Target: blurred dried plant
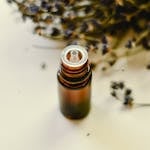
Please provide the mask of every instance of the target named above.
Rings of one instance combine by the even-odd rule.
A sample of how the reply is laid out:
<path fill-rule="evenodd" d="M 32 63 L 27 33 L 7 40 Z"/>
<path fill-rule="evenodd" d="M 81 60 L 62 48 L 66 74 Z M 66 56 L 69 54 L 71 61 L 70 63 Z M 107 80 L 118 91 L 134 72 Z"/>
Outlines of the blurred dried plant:
<path fill-rule="evenodd" d="M 93 62 L 92 66 L 94 67 L 101 62 L 105 61 L 111 66 L 113 66 L 118 58 L 128 55 L 133 55 L 140 51 L 144 49 L 150 51 L 150 0 L 83 0 L 79 1 L 71 0 L 6 0 L 10 3 L 15 3 L 18 7 L 18 9 L 21 13 L 24 21 L 28 18 L 32 20 L 35 24 L 34 32 L 44 37 L 51 39 L 64 41 L 68 44 L 79 44 L 83 46 L 86 46 L 89 53 L 93 53 L 96 55 L 101 54 L 97 61 Z M 128 37 L 125 40 L 123 53 L 119 54 L 117 48 L 120 43 L 124 37 Z M 137 50 L 130 50 L 136 47 L 142 47 Z"/>

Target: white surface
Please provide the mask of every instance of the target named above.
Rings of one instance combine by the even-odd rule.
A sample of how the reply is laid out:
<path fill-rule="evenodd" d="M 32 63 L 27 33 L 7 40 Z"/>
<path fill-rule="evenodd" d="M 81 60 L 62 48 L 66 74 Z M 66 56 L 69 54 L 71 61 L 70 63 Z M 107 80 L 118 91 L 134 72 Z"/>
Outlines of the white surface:
<path fill-rule="evenodd" d="M 56 43 L 53 43 L 38 36 L 32 34 L 32 26 L 30 22 L 26 23 L 19 22 L 20 16 L 15 10 L 16 9 L 6 4 L 6 2 L 1 0 L 0 3 L 0 81 L 0 149 L 3 150 L 142 150 L 150 150 L 150 108 L 140 108 L 129 110 L 123 109 L 121 103 L 112 99 L 109 95 L 109 83 L 113 80 L 125 80 L 128 86 L 134 89 L 134 96 L 137 102 L 150 102 L 150 77 L 150 73 L 144 67 L 147 58 L 145 59 L 144 55 L 140 54 L 137 58 L 140 63 L 136 63 L 135 59 L 126 60 L 122 60 L 121 66 L 116 64 L 115 66 L 111 71 L 104 74 L 98 70 L 94 72 L 93 81 L 92 108 L 88 117 L 81 121 L 72 121 L 68 120 L 61 115 L 58 108 L 58 104 L 57 85 L 56 74 L 58 67 L 60 52 L 59 50 L 48 49 L 42 48 L 42 46 L 47 47 L 55 47 Z M 40 66 L 42 62 L 46 62 L 47 66 L 46 70 L 41 70 Z M 125 68 L 124 72 L 120 71 Z M 37 48 L 38 44 L 41 48 Z M 90 135 L 86 136 L 88 132 Z"/>

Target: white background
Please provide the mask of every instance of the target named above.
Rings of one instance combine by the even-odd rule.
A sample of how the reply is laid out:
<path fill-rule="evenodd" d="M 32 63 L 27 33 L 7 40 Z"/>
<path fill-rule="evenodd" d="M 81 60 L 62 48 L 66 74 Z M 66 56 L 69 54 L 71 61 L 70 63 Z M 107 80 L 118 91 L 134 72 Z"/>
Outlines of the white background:
<path fill-rule="evenodd" d="M 1 0 L 0 3 L 0 149 L 3 150 L 142 150 L 150 150 L 150 107 L 144 108 L 134 108 L 130 110 L 124 108 L 120 102 L 113 99 L 110 95 L 109 85 L 111 80 L 124 80 L 128 87 L 133 88 L 133 94 L 136 102 L 143 103 L 150 103 L 150 71 L 145 69 L 145 65 L 150 59 L 142 53 L 133 58 L 123 59 L 107 72 L 103 73 L 98 69 L 93 73 L 92 92 L 92 108 L 90 114 L 84 120 L 76 121 L 71 121 L 63 117 L 59 111 L 58 104 L 57 85 L 56 74 L 59 66 L 60 46 L 55 42 L 50 41 L 33 34 L 33 26 L 31 22 L 23 23 L 19 14 L 16 10 L 16 7 L 10 6 L 3 0 Z M 42 63 L 46 63 L 46 69 L 42 71 L 41 66 Z"/>

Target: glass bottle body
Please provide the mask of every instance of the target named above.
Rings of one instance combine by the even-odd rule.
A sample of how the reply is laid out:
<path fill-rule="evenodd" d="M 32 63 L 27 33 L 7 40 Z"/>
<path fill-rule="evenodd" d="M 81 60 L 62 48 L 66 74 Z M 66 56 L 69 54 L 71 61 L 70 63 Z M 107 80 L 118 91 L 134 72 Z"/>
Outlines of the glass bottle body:
<path fill-rule="evenodd" d="M 75 119 L 79 119 L 84 117 L 89 113 L 91 100 L 91 82 L 92 74 L 91 69 L 88 73 L 88 81 L 85 82 L 87 82 L 83 87 L 82 82 L 80 86 L 78 84 L 78 87 L 69 87 L 64 84 L 60 79 L 61 74 L 62 73 L 58 72 L 58 76 L 59 86 L 58 85 L 59 97 L 60 109 L 64 116 L 66 116 L 68 118 Z"/>

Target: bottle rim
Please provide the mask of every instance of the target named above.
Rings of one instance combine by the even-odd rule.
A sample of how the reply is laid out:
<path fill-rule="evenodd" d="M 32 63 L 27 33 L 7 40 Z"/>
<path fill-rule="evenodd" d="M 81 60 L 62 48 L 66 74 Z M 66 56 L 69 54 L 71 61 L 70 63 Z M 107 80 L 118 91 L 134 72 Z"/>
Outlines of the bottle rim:
<path fill-rule="evenodd" d="M 88 54 L 86 48 L 79 45 L 70 45 L 65 48 L 64 49 L 61 54 L 61 60 L 63 64 L 69 67 L 73 67 L 74 68 L 83 66 L 87 61 L 88 59 Z M 67 57 L 67 55 L 72 51 L 76 51 L 80 53 L 81 55 L 81 59 L 75 62 L 70 61 Z"/>

